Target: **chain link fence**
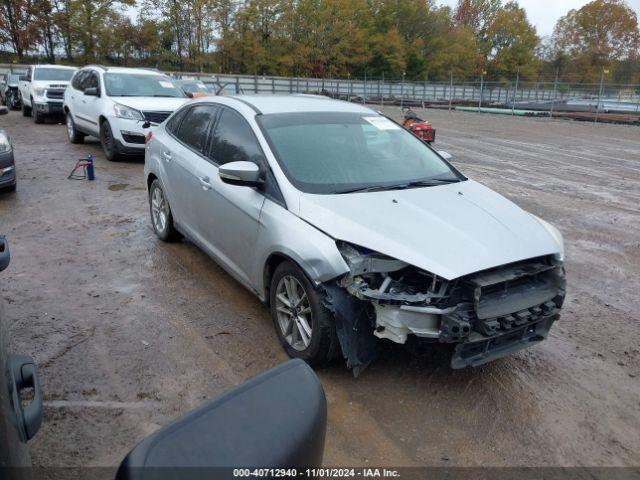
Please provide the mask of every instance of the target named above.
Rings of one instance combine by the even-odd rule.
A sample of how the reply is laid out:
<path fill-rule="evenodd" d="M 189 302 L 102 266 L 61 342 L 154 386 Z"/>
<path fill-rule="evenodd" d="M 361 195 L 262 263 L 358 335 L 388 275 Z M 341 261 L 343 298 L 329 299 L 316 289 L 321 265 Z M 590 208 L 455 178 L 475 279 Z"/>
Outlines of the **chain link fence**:
<path fill-rule="evenodd" d="M 602 83 L 585 84 L 556 81 L 523 81 L 518 78 L 507 82 L 486 81 L 481 77 L 470 81 L 451 77 L 448 82 L 392 80 L 382 78 L 340 79 L 218 74 L 210 74 L 199 72 L 165 72 L 175 78 L 196 79 L 210 85 L 227 86 L 227 90 L 244 94 L 318 94 L 349 101 L 380 105 L 398 105 L 404 107 L 425 107 L 527 116 L 566 117 L 574 119 L 636 124 L 640 124 L 640 84 L 607 84 L 604 74 Z M 0 65 L 0 78 L 8 72 L 25 73 L 27 65 Z"/>

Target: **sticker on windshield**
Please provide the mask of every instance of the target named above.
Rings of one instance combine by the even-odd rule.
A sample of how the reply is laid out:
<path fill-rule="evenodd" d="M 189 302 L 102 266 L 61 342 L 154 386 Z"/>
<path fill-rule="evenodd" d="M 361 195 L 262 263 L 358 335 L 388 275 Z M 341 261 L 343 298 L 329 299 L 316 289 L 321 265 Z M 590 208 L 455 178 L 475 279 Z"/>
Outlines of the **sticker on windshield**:
<path fill-rule="evenodd" d="M 372 116 L 368 117 L 361 117 L 366 121 L 375 127 L 380 130 L 398 130 L 401 128 L 396 124 L 387 118 L 380 116 Z"/>
<path fill-rule="evenodd" d="M 170 89 L 174 88 L 173 84 L 171 82 L 165 81 L 159 81 L 159 84 L 164 88 L 170 88 Z"/>

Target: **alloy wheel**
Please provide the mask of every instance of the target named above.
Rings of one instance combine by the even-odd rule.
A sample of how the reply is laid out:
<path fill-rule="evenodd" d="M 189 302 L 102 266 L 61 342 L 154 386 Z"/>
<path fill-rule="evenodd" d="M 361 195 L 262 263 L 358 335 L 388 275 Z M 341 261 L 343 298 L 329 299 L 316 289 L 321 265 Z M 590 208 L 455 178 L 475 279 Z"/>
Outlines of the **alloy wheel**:
<path fill-rule="evenodd" d="M 68 136 L 71 141 L 74 137 L 74 127 L 72 118 L 70 113 L 68 113 L 66 117 L 66 123 L 68 135 Z"/>
<path fill-rule="evenodd" d="M 168 206 L 165 197 L 161 188 L 157 187 L 153 189 L 151 201 L 152 220 L 155 228 L 159 233 L 163 233 L 167 225 L 168 213 Z"/>
<path fill-rule="evenodd" d="M 301 351 L 305 350 L 310 345 L 312 336 L 312 314 L 308 296 L 304 288 L 298 280 L 293 275 L 285 275 L 279 280 L 276 290 L 276 309 L 278 320 L 278 324 L 283 336 L 289 345 L 296 350 Z"/>

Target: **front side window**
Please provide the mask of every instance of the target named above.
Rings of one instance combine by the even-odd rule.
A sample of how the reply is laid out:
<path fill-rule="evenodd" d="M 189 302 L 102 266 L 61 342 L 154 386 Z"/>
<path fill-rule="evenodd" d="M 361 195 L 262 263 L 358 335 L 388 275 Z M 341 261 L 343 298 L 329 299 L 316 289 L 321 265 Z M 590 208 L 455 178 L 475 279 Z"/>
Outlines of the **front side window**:
<path fill-rule="evenodd" d="M 86 77 L 87 73 L 86 71 L 79 71 L 74 76 L 71 83 L 72 87 L 77 90 L 82 90 L 82 83 L 84 78 Z"/>
<path fill-rule="evenodd" d="M 83 84 L 83 89 L 92 88 L 99 88 L 99 83 L 97 74 L 93 72 L 90 72 L 87 76 L 86 80 Z"/>
<path fill-rule="evenodd" d="M 54 68 L 36 68 L 34 75 L 34 80 L 51 81 L 69 81 L 75 72 L 75 70 L 68 69 Z"/>
<path fill-rule="evenodd" d="M 107 95 L 113 97 L 185 97 L 184 92 L 173 84 L 169 78 L 163 75 L 142 74 L 120 73 L 107 73 L 103 76 Z"/>
<path fill-rule="evenodd" d="M 199 105 L 191 108 L 187 111 L 184 118 L 180 124 L 176 136 L 180 141 L 197 151 L 204 152 L 205 147 L 207 140 L 207 136 L 210 124 L 214 117 L 218 107 L 211 105 Z"/>
<path fill-rule="evenodd" d="M 462 176 L 412 134 L 385 117 L 375 114 L 319 112 L 262 115 L 258 118 L 280 164 L 290 181 L 300 190 L 310 193 L 345 193 L 358 190 L 393 187 L 422 182 L 434 184 L 464 180 Z"/>
<path fill-rule="evenodd" d="M 216 164 L 220 165 L 235 161 L 252 161 L 255 163 L 259 163 L 262 156 L 262 152 L 255 136 L 252 130 L 245 120 L 238 114 L 228 109 L 224 109 L 217 124 L 212 138 L 209 156 Z"/>

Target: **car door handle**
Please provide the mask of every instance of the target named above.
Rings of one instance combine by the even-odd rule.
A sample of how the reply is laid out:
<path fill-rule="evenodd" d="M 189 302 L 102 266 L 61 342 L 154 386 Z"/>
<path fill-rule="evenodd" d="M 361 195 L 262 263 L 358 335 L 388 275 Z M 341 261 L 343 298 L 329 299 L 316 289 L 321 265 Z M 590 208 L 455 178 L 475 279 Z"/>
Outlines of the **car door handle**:
<path fill-rule="evenodd" d="M 36 372 L 33 360 L 30 356 L 12 354 L 7 357 L 7 365 L 10 373 L 11 381 L 10 385 L 11 393 L 14 397 L 14 404 L 15 412 L 18 417 L 18 425 L 25 437 L 25 441 L 33 438 L 41 426 L 43 414 L 43 404 L 39 381 Z M 28 388 L 33 389 L 33 398 L 30 403 L 24 406 L 20 400 L 20 392 Z"/>
<path fill-rule="evenodd" d="M 8 242 L 4 236 L 0 236 L 0 271 L 1 271 L 7 268 L 10 262 L 10 254 Z"/>
<path fill-rule="evenodd" d="M 171 153 L 168 151 L 163 151 L 162 153 L 162 157 L 163 157 L 165 161 L 170 162 L 172 159 Z"/>
<path fill-rule="evenodd" d="M 207 176 L 203 176 L 205 177 L 198 177 L 203 190 L 209 190 L 212 188 L 209 177 Z"/>

